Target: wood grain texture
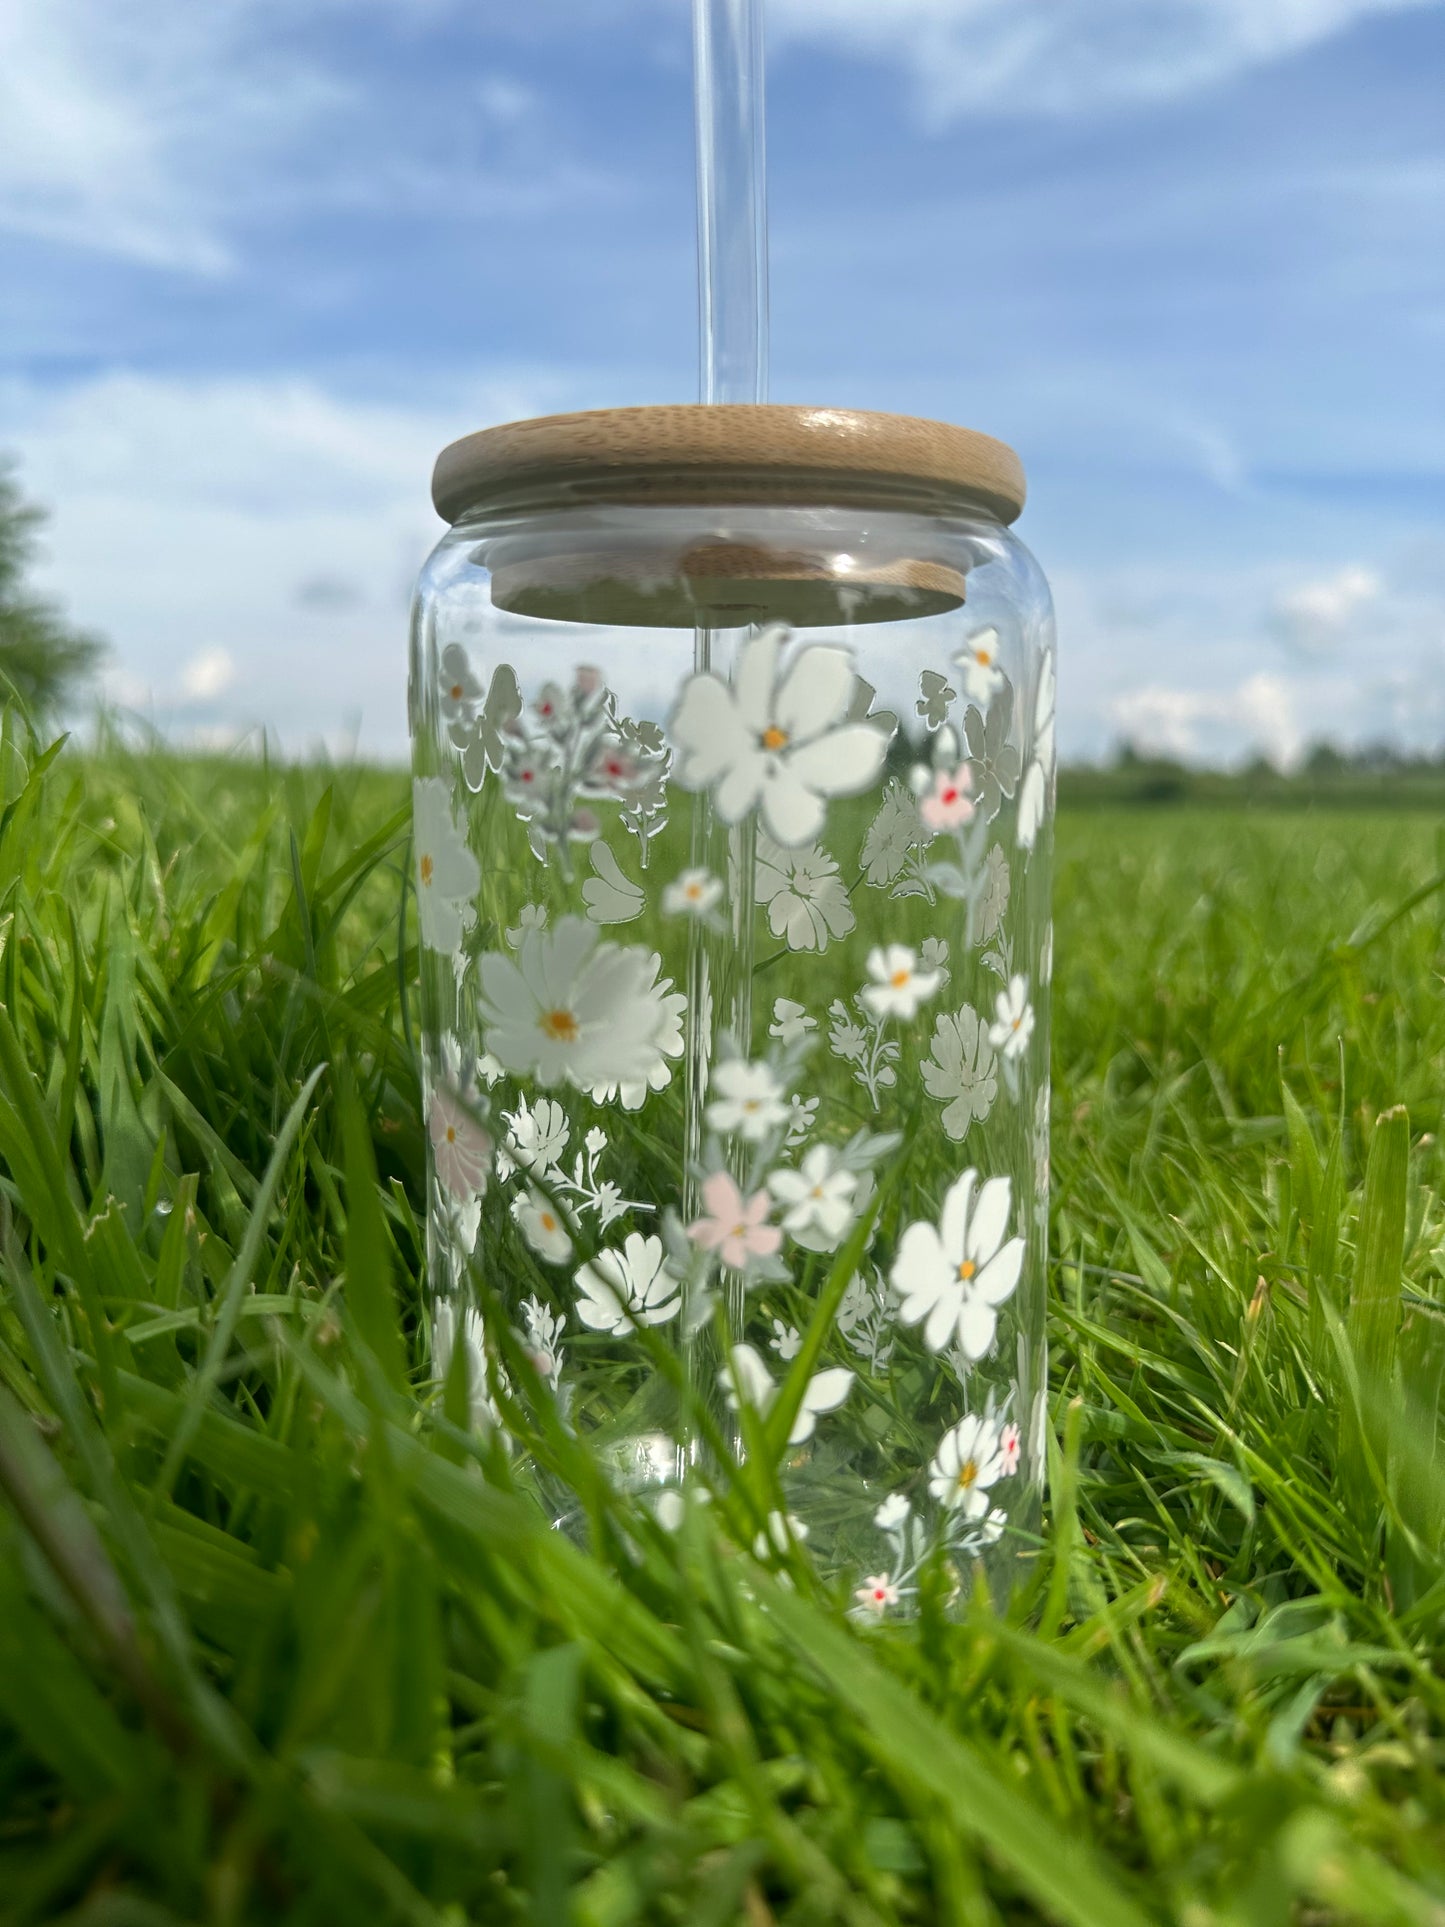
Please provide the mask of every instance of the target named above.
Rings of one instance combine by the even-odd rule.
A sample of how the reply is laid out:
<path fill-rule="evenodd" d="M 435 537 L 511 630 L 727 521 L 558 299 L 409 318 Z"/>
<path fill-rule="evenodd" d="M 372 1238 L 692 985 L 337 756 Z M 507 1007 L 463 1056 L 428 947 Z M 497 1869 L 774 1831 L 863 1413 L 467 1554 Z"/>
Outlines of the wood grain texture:
<path fill-rule="evenodd" d="M 836 501 L 899 509 L 974 509 L 1010 523 L 1021 513 L 1026 493 L 1022 464 L 1010 447 L 982 433 L 923 418 L 838 408 L 742 404 L 635 407 L 559 415 L 503 424 L 463 437 L 442 451 L 433 474 L 433 499 L 439 514 L 453 523 L 471 509 L 556 488 L 603 487 L 610 501 L 648 503 L 759 501 L 823 504 Z"/>

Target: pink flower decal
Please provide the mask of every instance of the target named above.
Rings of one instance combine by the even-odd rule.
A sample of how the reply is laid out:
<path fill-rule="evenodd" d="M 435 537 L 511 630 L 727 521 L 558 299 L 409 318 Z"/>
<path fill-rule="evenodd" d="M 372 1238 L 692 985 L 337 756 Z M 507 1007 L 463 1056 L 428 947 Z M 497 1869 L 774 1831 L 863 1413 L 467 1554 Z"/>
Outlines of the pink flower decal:
<path fill-rule="evenodd" d="M 1004 1426 L 1000 1434 L 999 1443 L 999 1454 L 1005 1475 L 1014 1475 L 1018 1470 L 1021 1453 L 1021 1438 L 1019 1425 L 1013 1423 Z"/>
<path fill-rule="evenodd" d="M 745 1200 L 734 1180 L 724 1171 L 711 1175 L 703 1185 L 703 1200 L 707 1214 L 689 1226 L 689 1235 L 705 1250 L 719 1250 L 723 1263 L 737 1270 L 745 1270 L 751 1257 L 769 1257 L 779 1249 L 782 1234 L 779 1228 L 766 1223 L 771 1201 L 767 1190 L 760 1190 Z"/>
<path fill-rule="evenodd" d="M 438 1180 L 450 1196 L 460 1204 L 467 1204 L 482 1191 L 486 1182 L 493 1148 L 491 1138 L 454 1096 L 444 1090 L 436 1090 L 431 1097 L 428 1124 Z"/>
<path fill-rule="evenodd" d="M 972 797 L 972 771 L 965 762 L 952 775 L 942 771 L 936 775 L 933 788 L 920 802 L 919 809 L 923 821 L 931 830 L 938 831 L 959 827 L 972 819 L 977 806 Z"/>
<path fill-rule="evenodd" d="M 897 1585 L 884 1573 L 867 1576 L 862 1585 L 855 1590 L 854 1597 L 860 1606 L 881 1618 L 891 1606 L 898 1604 L 900 1594 Z"/>

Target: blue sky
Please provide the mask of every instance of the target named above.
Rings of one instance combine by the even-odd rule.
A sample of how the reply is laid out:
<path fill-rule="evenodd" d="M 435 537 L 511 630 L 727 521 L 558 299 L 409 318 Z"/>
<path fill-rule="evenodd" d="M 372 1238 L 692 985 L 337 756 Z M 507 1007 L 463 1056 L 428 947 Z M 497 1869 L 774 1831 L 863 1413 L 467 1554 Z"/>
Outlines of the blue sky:
<path fill-rule="evenodd" d="M 773 397 L 931 413 L 999 433 L 1024 455 L 1032 494 L 1021 528 L 1056 585 L 1064 753 L 1099 755 L 1120 737 L 1197 756 L 1294 755 L 1307 739 L 1445 741 L 1445 4 L 1383 0 L 774 0 L 768 12 Z M 0 0 L 0 443 L 54 514 L 45 579 L 114 644 L 110 691 L 179 732 L 220 734 L 263 721 L 296 749 L 317 737 L 400 750 L 406 585 L 438 530 L 426 498 L 431 456 L 457 432 L 522 413 L 693 396 L 695 335 L 689 20 L 684 0 L 27 0 Z"/>

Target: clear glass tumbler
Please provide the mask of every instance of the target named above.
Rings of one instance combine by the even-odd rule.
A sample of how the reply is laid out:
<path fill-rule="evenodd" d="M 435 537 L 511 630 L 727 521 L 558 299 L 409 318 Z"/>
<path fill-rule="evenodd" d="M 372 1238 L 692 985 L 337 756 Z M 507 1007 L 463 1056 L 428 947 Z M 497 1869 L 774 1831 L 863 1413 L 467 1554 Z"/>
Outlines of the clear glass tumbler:
<path fill-rule="evenodd" d="M 1008 526 L 1023 504 L 1022 470 L 1001 443 L 938 423 L 836 410 L 741 406 L 618 410 L 516 423 L 465 438 L 439 458 L 433 494 L 451 528 L 425 566 L 414 608 L 410 678 L 434 1360 L 439 1378 L 463 1344 L 476 1424 L 503 1425 L 509 1396 L 547 1397 L 621 1484 L 654 1488 L 663 1517 L 692 1468 L 718 1481 L 739 1454 L 777 1462 L 776 1506 L 759 1523 L 760 1556 L 806 1547 L 863 1616 L 906 1612 L 930 1557 L 1003 1578 L 1032 1545 L 1043 1469 L 1055 672 L 1051 605 L 1042 573 Z M 559 1521 L 573 1501 L 532 1476 Z"/>

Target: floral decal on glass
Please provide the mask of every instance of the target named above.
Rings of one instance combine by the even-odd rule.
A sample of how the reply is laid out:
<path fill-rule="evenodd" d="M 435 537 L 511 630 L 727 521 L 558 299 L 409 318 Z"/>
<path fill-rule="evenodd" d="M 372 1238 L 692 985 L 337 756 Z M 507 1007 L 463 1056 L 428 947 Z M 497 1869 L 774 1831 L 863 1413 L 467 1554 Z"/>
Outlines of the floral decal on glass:
<path fill-rule="evenodd" d="M 641 947 L 601 942 L 595 927 L 576 917 L 562 917 L 554 929 L 532 927 L 522 930 L 516 958 L 497 950 L 481 957 L 479 1006 L 484 1048 L 508 1073 L 533 1078 L 544 1087 L 567 1081 L 604 1101 L 618 1095 L 627 1109 L 639 1108 L 649 1090 L 661 1090 L 671 1078 L 671 1060 L 681 1055 L 684 1000 L 660 974 L 661 957 Z"/>
<path fill-rule="evenodd" d="M 855 928 L 856 920 L 837 862 L 816 843 L 788 850 L 763 833 L 758 840 L 755 893 L 757 904 L 766 908 L 769 930 L 794 950 L 825 950 L 834 939 L 845 937 Z"/>
<path fill-rule="evenodd" d="M 777 624 L 757 633 L 741 646 L 736 674 L 730 682 L 708 671 L 687 680 L 668 726 L 677 753 L 676 780 L 687 789 L 709 789 L 717 815 L 726 824 L 736 824 L 756 808 L 763 828 L 780 846 L 795 847 L 816 838 L 824 824 L 828 799 L 863 791 L 877 777 L 888 748 L 888 734 L 868 720 L 852 720 L 857 682 L 849 649 L 822 644 L 788 646 L 788 630 Z"/>
<path fill-rule="evenodd" d="M 634 1413 L 653 1410 L 660 1346 L 675 1358 L 738 1451 L 762 1439 L 778 1449 L 786 1506 L 754 1521 L 753 1555 L 769 1564 L 806 1554 L 845 1574 L 854 1613 L 867 1622 L 909 1609 L 929 1558 L 977 1559 L 1012 1529 L 1043 1452 L 1032 1339 L 1047 1223 L 1048 1097 L 1044 1018 L 1053 940 L 1030 906 L 1029 867 L 1052 801 L 1054 690 L 1051 656 L 1016 696 L 1017 643 L 982 625 L 894 698 L 904 721 L 880 707 L 851 646 L 768 626 L 733 641 L 725 666 L 680 675 L 655 718 L 627 716 L 597 668 L 526 678 L 504 663 L 482 676 L 459 643 L 441 649 L 437 667 L 441 771 L 415 783 L 415 881 L 422 947 L 446 1021 L 429 1022 L 425 1083 L 437 1290 L 432 1362 L 441 1381 L 462 1351 L 472 1423 L 501 1434 L 518 1397 L 545 1396 L 568 1427 L 595 1432 L 632 1465 L 656 1459 L 626 1444 Z M 657 1518 L 676 1523 L 682 1504 L 671 1486 L 657 1495 Z"/>
<path fill-rule="evenodd" d="M 467 842 L 465 830 L 454 813 L 450 788 L 441 778 L 418 779 L 413 786 L 413 834 L 416 890 L 421 941 L 429 949 L 452 956 L 460 952 L 464 934 L 475 922 L 475 898 L 480 883 L 481 869 Z"/>

